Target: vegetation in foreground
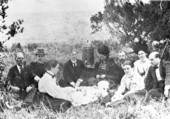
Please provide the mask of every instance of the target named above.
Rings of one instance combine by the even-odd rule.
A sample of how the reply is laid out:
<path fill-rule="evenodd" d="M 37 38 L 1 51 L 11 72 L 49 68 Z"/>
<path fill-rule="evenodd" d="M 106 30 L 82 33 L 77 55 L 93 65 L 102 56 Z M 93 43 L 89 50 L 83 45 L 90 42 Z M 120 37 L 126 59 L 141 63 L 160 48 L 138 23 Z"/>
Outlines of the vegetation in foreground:
<path fill-rule="evenodd" d="M 21 110 L 17 111 L 15 109 L 11 110 L 5 110 L 5 112 L 0 114 L 0 117 L 3 119 L 168 119 L 169 116 L 170 118 L 170 104 L 168 101 L 163 103 L 152 101 L 152 102 L 150 105 L 146 106 L 139 106 L 141 105 L 132 106 L 131 104 L 125 105 L 122 104 L 122 105 L 118 107 L 106 108 L 102 106 L 98 103 L 89 104 L 84 106 L 78 107 L 72 107 L 64 113 L 62 113 L 58 112 L 58 113 L 48 109 L 42 104 L 39 107 L 35 106 L 27 108 L 22 108 Z"/>
<path fill-rule="evenodd" d="M 4 111 L 4 113 L 0 113 L 0 119 L 165 119 L 169 117 L 170 117 L 170 101 L 164 102 L 163 103 L 152 101 L 152 103 L 148 106 L 144 107 L 138 104 L 136 106 L 130 105 L 132 104 L 118 106 L 118 107 L 107 108 L 103 106 L 101 106 L 98 102 L 79 107 L 72 107 L 64 113 L 56 112 L 52 111 L 47 108 L 42 104 L 39 106 L 34 105 L 28 108 L 21 108 L 20 110 L 14 109 L 9 109 Z M 69 51 L 71 47 L 72 46 L 67 46 L 55 44 L 41 44 L 41 45 L 45 50 L 47 54 L 46 59 L 52 58 L 57 59 L 59 62 L 64 63 L 69 57 Z M 15 51 L 12 51 L 11 49 L 7 49 L 10 51 L 6 52 L 5 63 L 6 64 L 5 75 L 5 77 L 7 73 L 9 68 L 13 65 L 14 65 L 15 60 L 14 55 Z M 31 50 L 29 50 L 25 47 L 22 49 L 25 51 L 26 55 L 26 60 L 28 64 L 32 61 L 34 60 L 34 48 L 31 48 Z M 16 105 L 20 105 L 21 103 L 14 100 L 12 100 L 12 103 Z M 81 51 L 79 52 L 81 53 L 82 46 L 78 46 L 80 47 L 76 47 Z M 80 54 L 80 58 L 81 58 L 81 54 Z"/>

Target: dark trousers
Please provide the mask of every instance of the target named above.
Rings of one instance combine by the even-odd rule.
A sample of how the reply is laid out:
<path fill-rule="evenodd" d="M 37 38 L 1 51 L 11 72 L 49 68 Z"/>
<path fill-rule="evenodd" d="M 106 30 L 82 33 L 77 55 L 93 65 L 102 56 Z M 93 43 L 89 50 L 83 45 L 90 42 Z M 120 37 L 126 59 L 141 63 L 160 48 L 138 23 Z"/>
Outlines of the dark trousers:
<path fill-rule="evenodd" d="M 41 102 L 43 102 L 44 105 L 48 108 L 53 110 L 54 111 L 60 112 L 64 112 L 70 108 L 71 106 L 71 102 L 66 100 L 55 98 L 54 98 L 49 95 L 45 93 L 41 93 L 39 94 L 40 98 L 39 98 Z"/>
<path fill-rule="evenodd" d="M 147 92 L 143 101 L 144 106 L 145 105 L 149 103 L 151 99 L 155 99 L 157 101 L 161 100 L 163 97 L 164 96 L 162 92 L 158 89 L 151 89 L 151 90 Z"/>

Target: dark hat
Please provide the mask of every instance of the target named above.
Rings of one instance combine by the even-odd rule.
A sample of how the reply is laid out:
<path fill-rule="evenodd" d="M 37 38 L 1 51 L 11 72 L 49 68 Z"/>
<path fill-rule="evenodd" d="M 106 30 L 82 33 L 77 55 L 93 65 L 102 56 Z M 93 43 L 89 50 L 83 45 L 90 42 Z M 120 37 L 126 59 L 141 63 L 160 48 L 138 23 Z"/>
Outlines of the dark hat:
<path fill-rule="evenodd" d="M 44 50 L 45 49 L 37 49 L 37 52 L 34 54 L 44 56 L 45 55 Z"/>
<path fill-rule="evenodd" d="M 110 52 L 109 48 L 105 45 L 101 46 L 98 48 L 98 53 L 103 55 L 108 56 Z"/>

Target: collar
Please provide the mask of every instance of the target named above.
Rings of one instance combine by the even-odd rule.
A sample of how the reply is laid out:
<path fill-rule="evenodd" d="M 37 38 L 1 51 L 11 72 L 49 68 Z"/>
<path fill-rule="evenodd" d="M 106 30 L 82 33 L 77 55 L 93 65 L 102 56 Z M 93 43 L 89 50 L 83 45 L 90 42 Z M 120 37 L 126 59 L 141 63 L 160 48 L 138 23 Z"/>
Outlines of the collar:
<path fill-rule="evenodd" d="M 128 78 L 134 77 L 132 76 L 136 73 L 132 72 L 131 74 L 126 74 L 124 75 Z"/>
<path fill-rule="evenodd" d="M 142 59 L 144 60 L 140 59 L 141 62 L 146 62 L 147 60 L 147 58 Z"/>
<path fill-rule="evenodd" d="M 19 70 L 21 66 L 23 68 L 23 64 L 22 66 L 17 65 L 17 67 Z"/>
<path fill-rule="evenodd" d="M 53 79 L 55 76 L 55 74 L 54 73 L 50 71 L 46 71 L 46 73 L 50 75 L 50 77 L 51 75 Z"/>
<path fill-rule="evenodd" d="M 74 63 L 72 64 L 77 63 L 77 60 L 73 60 L 75 61 L 71 60 L 71 63 Z"/>

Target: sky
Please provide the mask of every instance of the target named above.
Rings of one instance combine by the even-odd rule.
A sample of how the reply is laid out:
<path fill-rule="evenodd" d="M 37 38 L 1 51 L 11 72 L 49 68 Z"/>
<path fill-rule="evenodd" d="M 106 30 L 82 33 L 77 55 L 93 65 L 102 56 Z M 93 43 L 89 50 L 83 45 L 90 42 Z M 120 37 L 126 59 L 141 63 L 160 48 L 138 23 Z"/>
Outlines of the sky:
<path fill-rule="evenodd" d="M 97 11 L 103 9 L 104 4 L 104 0 L 14 0 L 11 2 L 10 11 L 11 12 L 23 12 L 21 13 L 26 12 L 47 12 L 66 11 Z"/>
<path fill-rule="evenodd" d="M 6 43 L 7 45 L 11 45 L 12 43 L 19 42 L 28 41 L 28 39 L 33 39 L 34 42 L 38 39 L 51 39 L 58 38 L 58 35 L 61 39 L 61 34 L 66 31 L 67 32 L 71 32 L 72 25 L 68 30 L 63 28 L 63 27 L 67 26 L 61 22 L 65 20 L 67 16 L 66 12 L 71 12 L 69 13 L 74 15 L 69 15 L 67 19 L 71 19 L 70 22 L 72 19 L 76 22 L 82 21 L 82 19 L 84 19 L 86 23 L 87 21 L 90 22 L 90 20 L 89 20 L 91 16 L 99 11 L 103 11 L 104 7 L 104 0 L 13 0 L 9 2 L 9 9 L 7 9 L 7 12 L 8 16 L 6 20 L 6 24 L 10 24 L 18 19 L 24 19 L 24 23 L 23 24 L 24 28 L 24 32 L 22 34 L 18 34 L 13 38 Z M 79 15 L 81 14 L 77 13 L 81 11 L 86 13 L 86 16 L 85 14 Z M 18 39 L 22 39 L 23 40 L 18 40 Z M 90 25 L 89 28 L 90 30 Z"/>

